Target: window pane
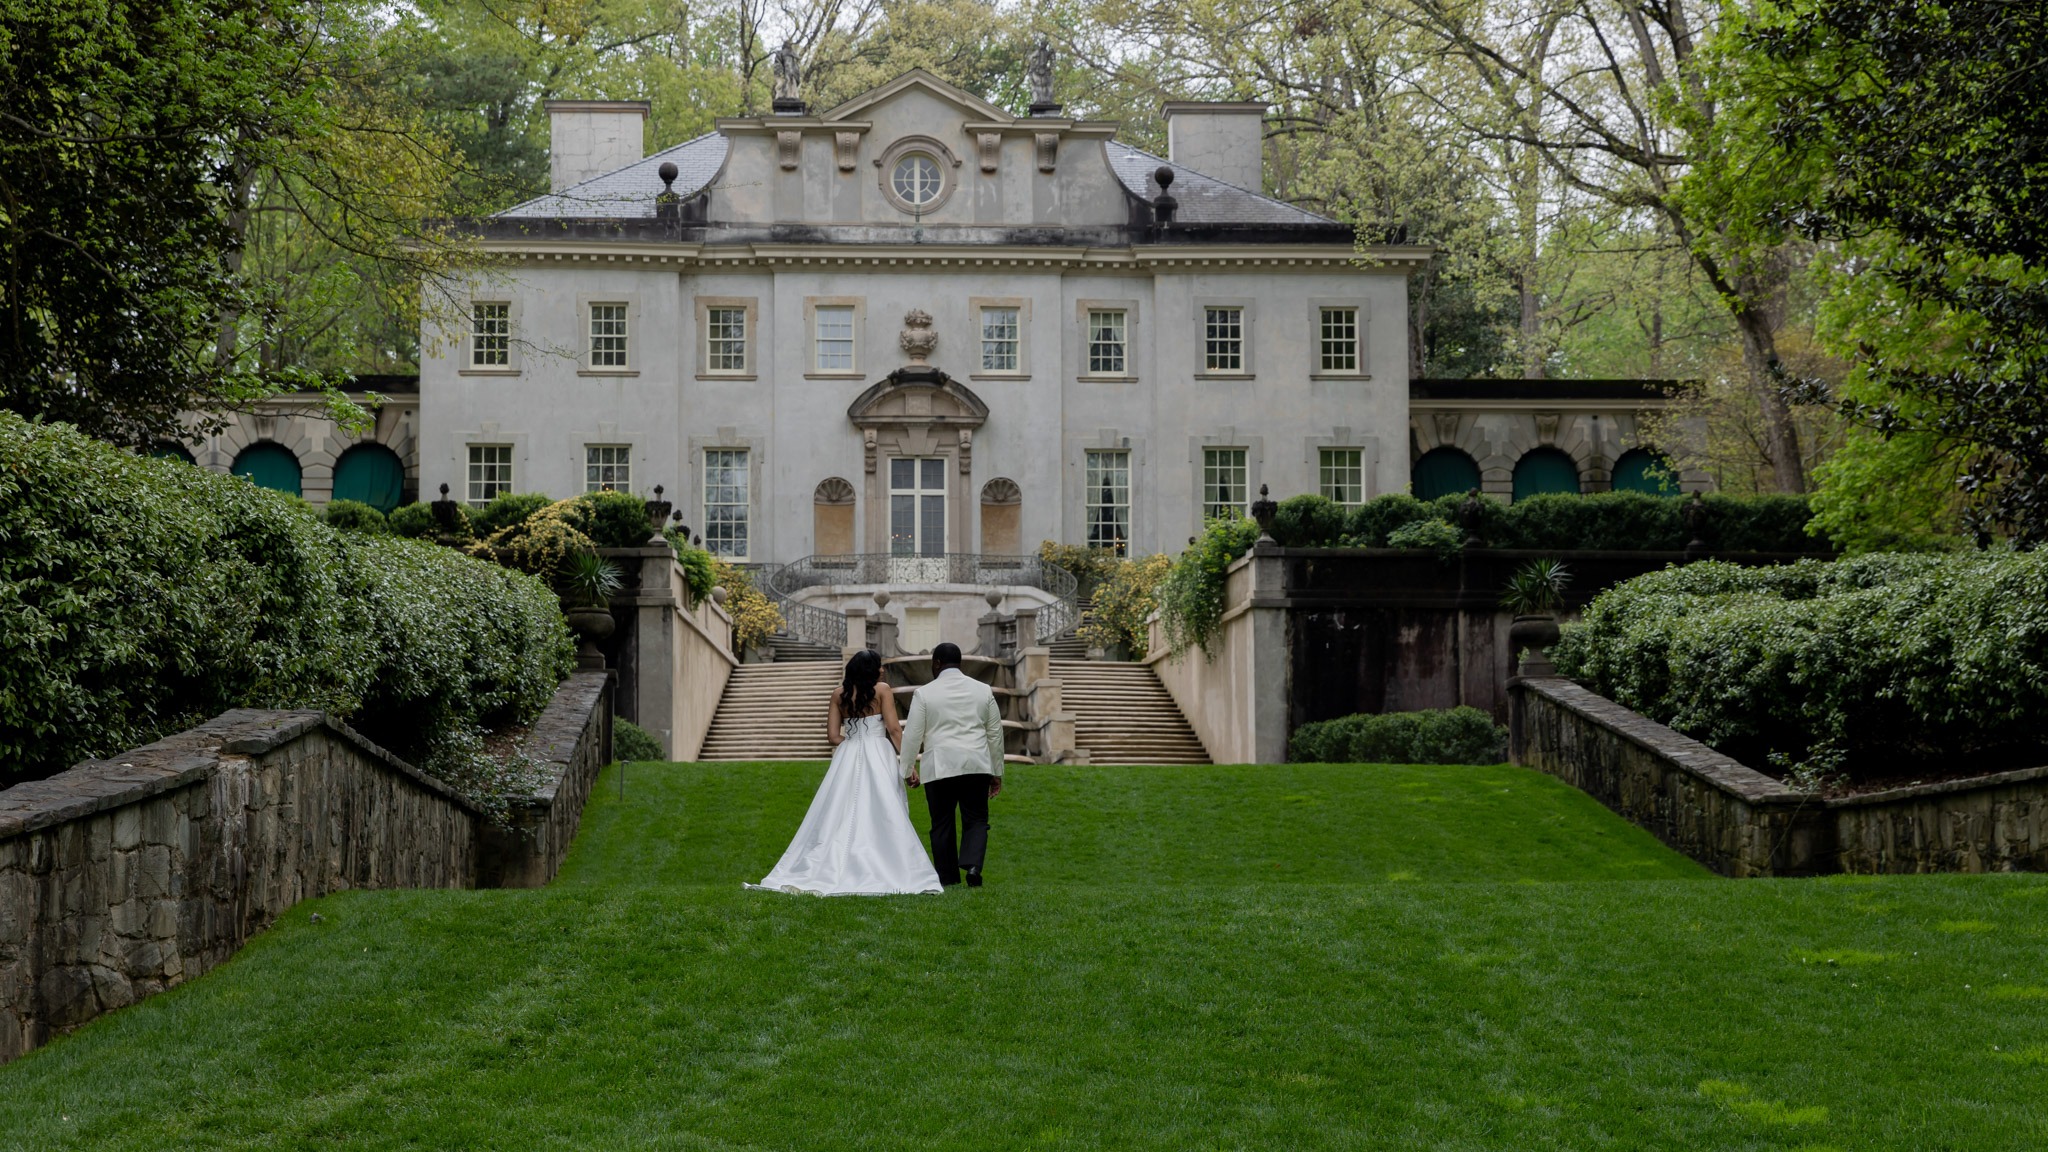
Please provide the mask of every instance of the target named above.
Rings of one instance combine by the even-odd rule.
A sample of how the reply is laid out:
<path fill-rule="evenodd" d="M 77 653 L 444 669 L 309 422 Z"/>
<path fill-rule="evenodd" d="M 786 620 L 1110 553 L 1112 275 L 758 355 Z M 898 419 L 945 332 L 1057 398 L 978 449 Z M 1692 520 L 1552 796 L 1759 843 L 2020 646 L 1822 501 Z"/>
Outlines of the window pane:
<path fill-rule="evenodd" d="M 1320 464 L 1321 495 L 1334 502 L 1345 505 L 1356 505 L 1363 502 L 1362 451 L 1357 449 L 1326 449 L 1321 451 Z"/>
<path fill-rule="evenodd" d="M 907 490 L 915 487 L 916 460 L 911 458 L 895 458 L 890 461 L 890 487 L 895 490 Z"/>
<path fill-rule="evenodd" d="M 468 451 L 467 498 L 472 506 L 481 507 L 497 497 L 512 490 L 511 446 L 507 445 L 470 445 Z"/>
<path fill-rule="evenodd" d="M 854 367 L 854 341 L 853 308 L 841 306 L 819 307 L 816 311 L 816 366 L 818 371 L 851 371 Z"/>
<path fill-rule="evenodd" d="M 1320 336 L 1320 366 L 1322 371 L 1337 372 L 1358 372 L 1358 343 L 1357 308 L 1322 308 L 1321 313 Z"/>
<path fill-rule="evenodd" d="M 920 461 L 921 469 L 921 487 L 928 491 L 943 491 L 945 484 L 945 460 L 937 458 L 927 458 Z"/>
<path fill-rule="evenodd" d="M 1210 371 L 1241 371 L 1243 367 L 1243 325 L 1242 308 L 1207 308 L 1205 322 L 1205 366 Z"/>
<path fill-rule="evenodd" d="M 945 517 L 946 501 L 943 495 L 920 497 L 922 517 L 920 548 L 920 555 L 933 556 L 943 555 L 946 550 L 946 532 Z"/>
<path fill-rule="evenodd" d="M 984 308 L 982 312 L 982 371 L 1017 371 L 1019 366 L 1018 348 L 1020 335 L 1019 310 L 1014 308 Z"/>
<path fill-rule="evenodd" d="M 749 554 L 749 452 L 743 449 L 706 449 L 704 458 L 705 528 L 703 534 L 706 548 L 715 555 L 743 558 Z"/>
<path fill-rule="evenodd" d="M 707 372 L 743 372 L 747 370 L 746 340 L 746 309 L 737 307 L 716 307 L 707 309 Z"/>
<path fill-rule="evenodd" d="M 479 303 L 473 305 L 472 324 L 472 366 L 507 366 L 509 362 L 509 303 Z"/>
<path fill-rule="evenodd" d="M 591 306 L 590 325 L 590 363 L 593 368 L 627 367 L 627 333 L 626 306 L 622 304 L 596 304 Z"/>
<path fill-rule="evenodd" d="M 1124 451 L 1090 451 L 1086 453 L 1085 500 L 1087 543 L 1092 547 L 1109 549 L 1121 556 L 1127 553 L 1129 542 L 1129 453 Z"/>
<path fill-rule="evenodd" d="M 891 498 L 891 533 L 890 550 L 892 555 L 905 556 L 913 554 L 916 540 L 916 496 L 911 494 L 893 494 Z"/>
<path fill-rule="evenodd" d="M 1126 371 L 1126 314 L 1121 311 L 1090 311 L 1089 316 L 1089 338 L 1088 371 L 1095 374 L 1123 375 Z"/>
<path fill-rule="evenodd" d="M 630 446 L 618 445 L 587 445 L 586 450 L 586 491 L 595 492 L 608 489 L 623 492 L 631 491 L 630 464 Z"/>
<path fill-rule="evenodd" d="M 1205 519 L 1240 517 L 1246 513 L 1247 484 L 1246 452 L 1242 449 L 1206 449 L 1204 453 L 1203 512 Z"/>

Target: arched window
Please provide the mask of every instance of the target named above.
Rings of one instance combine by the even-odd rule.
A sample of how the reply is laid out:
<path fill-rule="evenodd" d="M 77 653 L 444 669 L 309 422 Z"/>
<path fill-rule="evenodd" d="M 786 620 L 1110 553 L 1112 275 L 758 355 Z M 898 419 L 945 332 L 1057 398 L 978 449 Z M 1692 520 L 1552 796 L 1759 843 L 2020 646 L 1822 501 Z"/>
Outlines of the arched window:
<path fill-rule="evenodd" d="M 1667 457 L 1652 448 L 1637 448 L 1624 452 L 1617 460 L 1613 468 L 1611 486 L 1613 490 L 1638 492 L 1653 495 L 1677 495 L 1680 491 L 1676 471 Z"/>
<path fill-rule="evenodd" d="M 298 460 L 291 451 L 274 442 L 262 441 L 245 448 L 236 458 L 231 468 L 231 474 L 247 478 L 259 486 L 301 496 L 301 470 Z"/>
<path fill-rule="evenodd" d="M 1524 454 L 1515 466 L 1513 473 L 1513 499 L 1518 501 L 1529 496 L 1548 493 L 1579 494 L 1581 490 L 1577 464 L 1570 455 L 1556 448 L 1539 447 Z"/>
<path fill-rule="evenodd" d="M 819 483 L 814 491 L 814 529 L 813 548 L 816 553 L 824 555 L 849 555 L 855 552 L 855 516 L 856 492 L 851 482 L 839 477 L 831 477 Z"/>
<path fill-rule="evenodd" d="M 1470 455 L 1455 447 L 1439 447 L 1424 454 L 1414 462 L 1411 472 L 1411 492 L 1417 499 L 1428 500 L 1449 494 L 1466 492 L 1481 486 L 1481 473 L 1477 464 Z"/>
<path fill-rule="evenodd" d="M 332 498 L 359 501 L 387 513 L 400 505 L 404 484 L 404 466 L 398 455 L 383 444 L 365 443 L 352 446 L 340 456 L 334 467 Z"/>

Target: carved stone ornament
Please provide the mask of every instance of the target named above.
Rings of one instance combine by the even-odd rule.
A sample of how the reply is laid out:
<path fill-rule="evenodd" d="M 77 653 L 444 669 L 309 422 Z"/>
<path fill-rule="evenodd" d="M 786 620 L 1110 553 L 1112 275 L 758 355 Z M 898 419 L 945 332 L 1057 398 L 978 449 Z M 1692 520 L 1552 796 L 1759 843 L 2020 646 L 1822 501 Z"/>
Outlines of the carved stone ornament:
<path fill-rule="evenodd" d="M 785 170 L 793 170 L 798 168 L 801 136 L 801 132 L 794 130 L 781 130 L 776 132 L 777 151 L 780 167 Z"/>
<path fill-rule="evenodd" d="M 835 149 L 838 169 L 843 172 L 855 171 L 857 153 L 860 136 L 859 132 L 842 131 L 835 133 Z"/>
<path fill-rule="evenodd" d="M 958 469 L 963 476 L 971 474 L 971 466 L 973 433 L 972 429 L 962 429 L 958 433 Z"/>
<path fill-rule="evenodd" d="M 899 344 L 913 365 L 924 365 L 938 344 L 938 334 L 932 330 L 933 318 L 922 309 L 913 309 L 904 316 L 905 327 L 899 335 Z"/>
<path fill-rule="evenodd" d="M 981 172 L 990 173 L 997 171 L 1001 139 L 1000 133 L 992 132 L 976 133 Z"/>
<path fill-rule="evenodd" d="M 1455 445 L 1460 419 L 1459 413 L 1451 412 L 1438 412 L 1432 414 L 1437 436 L 1438 443 L 1444 445 Z"/>
<path fill-rule="evenodd" d="M 877 471 L 877 433 L 874 428 L 863 429 L 864 468 L 866 473 L 873 474 Z"/>
<path fill-rule="evenodd" d="M 1554 445 L 1556 440 L 1560 419 L 1559 413 L 1537 413 L 1534 417 L 1539 442 L 1546 445 Z"/>
<path fill-rule="evenodd" d="M 801 65 L 798 56 L 790 42 L 786 41 L 771 54 L 773 99 L 787 103 L 800 101 Z"/>
<path fill-rule="evenodd" d="M 1035 133 L 1037 164 L 1040 171 L 1050 173 L 1056 169 L 1059 140 L 1059 134 L 1050 132 Z"/>
<path fill-rule="evenodd" d="M 1055 104 L 1053 91 L 1054 51 L 1046 34 L 1039 33 L 1027 58 L 1026 76 L 1032 104 L 1040 106 Z"/>
<path fill-rule="evenodd" d="M 819 505 L 834 506 L 850 506 L 856 502 L 856 491 L 850 482 L 840 477 L 830 477 L 818 484 L 814 491 L 814 503 Z"/>

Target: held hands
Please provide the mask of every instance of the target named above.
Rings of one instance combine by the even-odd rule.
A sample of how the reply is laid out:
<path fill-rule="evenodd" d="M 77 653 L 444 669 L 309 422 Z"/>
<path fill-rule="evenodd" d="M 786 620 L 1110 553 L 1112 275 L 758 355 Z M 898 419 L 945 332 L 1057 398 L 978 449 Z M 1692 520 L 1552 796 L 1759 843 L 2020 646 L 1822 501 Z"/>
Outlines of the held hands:
<path fill-rule="evenodd" d="M 999 775 L 993 778 L 989 788 L 989 797 L 992 799 L 1000 795 L 1003 790 L 1003 779 Z"/>

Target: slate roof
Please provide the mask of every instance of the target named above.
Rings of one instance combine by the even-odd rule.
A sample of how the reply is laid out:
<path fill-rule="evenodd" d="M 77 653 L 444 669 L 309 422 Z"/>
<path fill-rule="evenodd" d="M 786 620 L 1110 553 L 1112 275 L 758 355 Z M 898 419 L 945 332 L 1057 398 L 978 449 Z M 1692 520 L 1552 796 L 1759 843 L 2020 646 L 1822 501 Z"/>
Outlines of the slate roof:
<path fill-rule="evenodd" d="M 673 189 L 685 197 L 695 193 L 715 179 L 726 158 L 729 141 L 715 131 L 648 156 L 639 161 L 558 192 L 534 198 L 495 214 L 502 219 L 653 219 L 656 196 L 663 188 L 657 172 L 663 162 L 674 162 L 679 170 Z M 1334 226 L 1337 221 L 1224 182 L 1130 146 L 1112 141 L 1104 143 L 1111 169 L 1128 190 L 1150 203 L 1161 191 L 1153 175 L 1163 165 L 1176 172 L 1171 191 L 1180 204 L 1176 221 L 1187 225 Z"/>
<path fill-rule="evenodd" d="M 1216 179 L 1125 144 L 1112 141 L 1105 144 L 1112 169 L 1126 188 L 1150 203 L 1162 191 L 1152 176 L 1160 166 L 1170 167 L 1176 175 L 1170 191 L 1179 204 L 1175 222 L 1185 224 L 1332 226 L 1340 222 Z"/>
<path fill-rule="evenodd" d="M 673 186 L 677 194 L 688 197 L 711 182 L 725 161 L 729 141 L 715 131 L 650 155 L 639 161 L 561 191 L 537 197 L 495 214 L 499 217 L 522 218 L 592 218 L 611 219 L 654 218 L 655 198 L 664 188 L 657 172 L 663 162 L 675 162 L 679 172 Z"/>

